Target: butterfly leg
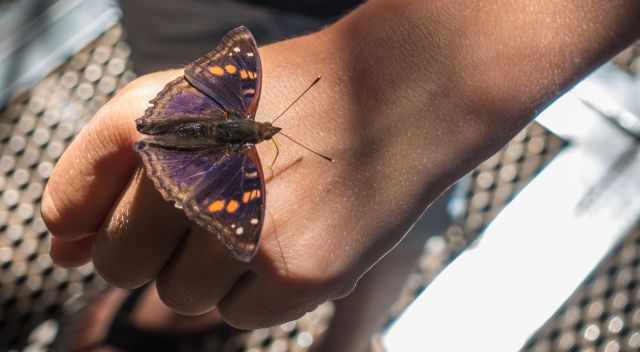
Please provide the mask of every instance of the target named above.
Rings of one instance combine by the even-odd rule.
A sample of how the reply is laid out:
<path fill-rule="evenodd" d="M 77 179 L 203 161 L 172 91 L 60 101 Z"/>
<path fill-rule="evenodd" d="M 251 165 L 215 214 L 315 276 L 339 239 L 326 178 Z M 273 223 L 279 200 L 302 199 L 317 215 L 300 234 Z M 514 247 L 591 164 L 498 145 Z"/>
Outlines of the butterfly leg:
<path fill-rule="evenodd" d="M 274 135 L 271 140 L 274 144 L 276 151 L 275 157 L 274 158 L 270 164 L 269 163 L 268 167 L 270 171 L 270 175 L 267 177 L 266 181 L 268 181 L 272 179 L 275 175 L 275 171 L 273 167 L 279 155 L 279 148 L 277 143 L 275 140 Z"/>
<path fill-rule="evenodd" d="M 280 152 L 278 144 L 276 140 L 275 136 L 271 139 L 275 147 L 276 151 L 276 153 L 273 160 L 270 165 L 270 167 L 272 170 L 273 173 L 273 166 L 274 166 L 276 162 Z"/>
<path fill-rule="evenodd" d="M 266 212 L 269 216 L 271 220 L 272 226 L 273 226 L 275 239 L 279 248 L 280 255 L 282 260 L 283 266 L 285 273 L 286 276 L 288 276 L 290 272 L 289 269 L 286 259 L 284 255 L 284 251 L 279 238 L 278 236 L 278 232 L 275 217 L 271 212 L 267 211 Z"/>

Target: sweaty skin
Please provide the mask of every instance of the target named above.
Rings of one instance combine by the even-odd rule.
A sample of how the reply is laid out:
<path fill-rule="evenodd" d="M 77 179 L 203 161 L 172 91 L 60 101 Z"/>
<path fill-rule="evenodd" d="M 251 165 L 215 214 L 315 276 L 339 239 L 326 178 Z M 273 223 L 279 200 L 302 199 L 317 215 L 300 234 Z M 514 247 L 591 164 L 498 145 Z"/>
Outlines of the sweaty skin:
<path fill-rule="evenodd" d="M 607 59 L 640 36 L 640 4 L 637 0 L 497 1 L 470 1 L 372 0 L 335 24 L 319 32 L 260 48 L 265 82 L 256 120 L 267 122 L 316 76 L 322 75 L 325 80 L 278 123 L 289 134 L 311 144 L 337 159 L 331 165 L 283 139 L 274 178 L 267 185 L 267 213 L 260 252 L 249 265 L 232 260 L 214 237 L 191 225 L 180 211 L 166 203 L 139 170 L 139 160 L 130 145 L 141 138 L 133 121 L 143 114 L 147 102 L 168 82 L 181 74 L 180 70 L 160 72 L 137 79 L 106 104 L 66 151 L 50 179 L 42 203 L 42 214 L 53 235 L 51 253 L 57 263 L 71 267 L 91 260 L 106 280 L 120 287 L 133 288 L 155 279 L 161 300 L 174 310 L 186 314 L 201 314 L 217 307 L 224 321 L 241 328 L 264 327 L 296 318 L 323 302 L 350 294 L 362 276 L 398 244 L 427 205 L 465 173 L 504 144 L 550 102 Z M 354 328 L 353 339 L 359 345 L 327 345 L 325 351 L 362 351 L 364 336 L 372 331 L 379 320 L 379 314 Z M 386 309 L 393 295 L 368 300 L 365 292 L 354 305 L 362 308 L 361 316 Z M 378 276 L 377 286 L 368 282 L 369 293 L 403 280 Z M 258 147 L 262 160 L 271 160 L 276 150 L 263 142 Z M 278 174 L 301 157 L 303 161 Z M 333 326 L 346 328 L 338 319 Z M 410 262 L 415 256 L 398 261 Z"/>

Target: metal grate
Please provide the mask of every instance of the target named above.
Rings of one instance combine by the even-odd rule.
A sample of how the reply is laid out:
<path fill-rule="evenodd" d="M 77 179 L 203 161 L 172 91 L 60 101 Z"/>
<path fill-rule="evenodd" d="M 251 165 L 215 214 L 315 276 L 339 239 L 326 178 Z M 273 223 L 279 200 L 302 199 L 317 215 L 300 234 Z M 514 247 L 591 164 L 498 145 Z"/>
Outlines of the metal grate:
<path fill-rule="evenodd" d="M 129 48 L 122 39 L 122 29 L 118 26 L 108 31 L 92 44 L 80 52 L 27 93 L 13 99 L 0 113 L 0 346 L 16 346 L 24 342 L 26 333 L 38 323 L 61 312 L 63 304 L 73 298 L 81 298 L 83 293 L 105 287 L 104 283 L 95 275 L 91 266 L 68 270 L 54 266 L 48 254 L 49 242 L 48 234 L 39 214 L 39 203 L 43 189 L 56 161 L 74 136 L 98 109 L 121 87 L 135 77 L 129 67 Z"/>
<path fill-rule="evenodd" d="M 568 300 L 561 308 L 526 344 L 523 351 L 603 351 L 608 352 L 640 350 L 640 265 L 640 228 L 636 228 L 598 267 L 595 271 Z"/>

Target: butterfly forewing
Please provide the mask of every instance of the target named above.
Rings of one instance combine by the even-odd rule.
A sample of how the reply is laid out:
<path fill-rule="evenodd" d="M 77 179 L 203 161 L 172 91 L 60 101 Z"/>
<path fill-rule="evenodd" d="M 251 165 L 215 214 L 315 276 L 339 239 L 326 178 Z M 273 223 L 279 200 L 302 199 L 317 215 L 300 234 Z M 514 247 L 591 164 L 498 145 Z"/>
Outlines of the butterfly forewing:
<path fill-rule="evenodd" d="M 169 149 L 154 145 L 142 140 L 136 144 L 136 149 L 141 156 L 143 163 L 148 175 L 165 199 L 175 202 L 179 207 L 183 207 L 185 203 L 191 196 L 199 183 L 204 179 L 219 171 L 221 165 L 229 156 L 213 150 L 190 151 Z"/>
<path fill-rule="evenodd" d="M 181 76 L 168 83 L 158 95 L 150 101 L 150 107 L 146 109 L 143 118 L 153 118 L 157 119 L 170 118 L 190 117 L 213 118 L 224 116 L 224 111 L 220 105 L 213 99 L 192 86 L 183 76 Z"/>
<path fill-rule="evenodd" d="M 260 96 L 261 84 L 261 65 L 259 55 L 255 41 L 249 30 L 244 27 L 238 27 L 227 34 L 215 49 L 186 67 L 185 76 L 190 83 L 220 104 L 224 110 L 235 113 L 244 117 L 254 118 Z"/>

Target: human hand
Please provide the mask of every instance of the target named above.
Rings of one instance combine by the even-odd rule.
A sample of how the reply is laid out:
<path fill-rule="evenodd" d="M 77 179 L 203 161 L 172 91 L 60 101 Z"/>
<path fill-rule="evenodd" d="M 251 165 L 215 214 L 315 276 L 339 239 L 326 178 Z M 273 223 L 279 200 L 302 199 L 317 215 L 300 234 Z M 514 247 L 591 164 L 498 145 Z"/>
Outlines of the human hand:
<path fill-rule="evenodd" d="M 59 263 L 66 265 L 81 264 L 92 258 L 98 270 L 109 281 L 118 286 L 135 287 L 156 279 L 159 292 L 168 304 L 183 313 L 198 314 L 217 306 L 224 312 L 225 302 L 260 316 L 260 307 L 269 307 L 266 312 L 279 312 L 276 319 L 292 319 L 326 300 L 343 295 L 352 288 L 360 274 L 335 257 L 339 247 L 350 247 L 323 234 L 333 232 L 346 232 L 338 227 L 363 220 L 351 217 L 351 205 L 341 200 L 351 192 L 338 189 L 347 186 L 362 189 L 361 178 L 343 159 L 332 165 L 307 155 L 300 160 L 301 149 L 285 144 L 275 170 L 278 175 L 269 185 L 268 212 L 262 251 L 253 263 L 245 265 L 230 258 L 214 236 L 189 223 L 180 211 L 163 201 L 139 167 L 137 157 L 132 151 L 132 144 L 141 137 L 135 130 L 133 121 L 142 114 L 149 100 L 169 81 L 182 73 L 177 70 L 142 77 L 127 87 L 103 108 L 72 144 L 59 163 L 49 183 L 43 202 L 43 215 L 53 233 L 52 256 Z M 296 234 L 294 227 L 308 227 L 323 216 L 330 220 L 309 233 Z M 295 295 L 277 303 L 285 307 L 260 302 L 272 303 L 283 292 L 291 292 Z M 262 146 L 263 160 L 269 160 L 270 146 Z M 318 130 L 329 126 L 316 119 L 320 124 L 310 128 Z M 340 158 L 353 158 L 349 153 L 340 152 Z M 272 296 L 264 298 L 254 296 L 265 292 Z M 297 135 L 295 128 L 288 129 L 287 133 Z M 327 180 L 310 184 L 304 180 Z M 350 175 L 344 179 L 335 172 Z M 346 241 L 352 242 L 353 238 L 343 236 Z M 239 325 L 246 326 L 246 321 L 239 321 Z M 284 182 L 289 174 L 294 178 Z"/>

